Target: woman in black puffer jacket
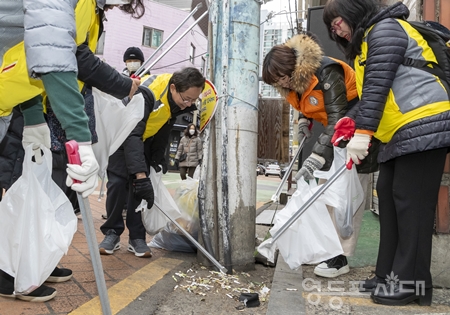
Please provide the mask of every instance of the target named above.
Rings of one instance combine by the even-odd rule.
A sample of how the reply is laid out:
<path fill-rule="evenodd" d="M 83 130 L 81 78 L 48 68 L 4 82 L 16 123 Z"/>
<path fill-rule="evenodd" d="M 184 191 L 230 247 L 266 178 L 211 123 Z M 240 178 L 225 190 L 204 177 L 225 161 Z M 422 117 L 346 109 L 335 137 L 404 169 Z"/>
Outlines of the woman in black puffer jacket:
<path fill-rule="evenodd" d="M 410 14 L 408 8 L 400 2 L 385 8 L 380 8 L 378 0 L 330 0 L 325 7 L 323 19 L 329 30 L 329 34 L 340 46 L 348 58 L 355 60 L 356 83 L 359 96 L 358 111 L 355 117 L 356 128 L 354 136 L 347 145 L 347 160 L 358 164 L 367 155 L 370 139 L 374 136 L 382 142 L 378 157 L 380 171 L 377 185 L 380 221 L 380 243 L 375 277 L 364 282 L 361 287 L 372 292 L 371 296 L 374 302 L 389 305 L 403 305 L 416 300 L 422 305 L 430 305 L 432 297 L 431 258 L 432 237 L 435 212 L 444 164 L 450 141 L 450 102 L 446 91 L 438 78 L 424 70 L 410 66 L 405 63 L 406 58 L 430 61 L 436 60 L 433 52 L 421 35 L 406 20 Z"/>

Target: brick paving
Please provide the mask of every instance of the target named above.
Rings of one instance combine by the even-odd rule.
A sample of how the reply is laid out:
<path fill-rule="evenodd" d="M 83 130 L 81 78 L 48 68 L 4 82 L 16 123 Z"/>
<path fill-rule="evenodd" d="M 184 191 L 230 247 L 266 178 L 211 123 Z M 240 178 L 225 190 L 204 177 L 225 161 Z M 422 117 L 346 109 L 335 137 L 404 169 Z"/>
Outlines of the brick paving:
<path fill-rule="evenodd" d="M 46 314 L 58 315 L 67 314 L 84 304 L 98 295 L 93 269 L 90 258 L 88 246 L 86 241 L 83 223 L 81 217 L 78 220 L 78 229 L 74 236 L 73 240 L 67 255 L 62 258 L 58 266 L 73 269 L 73 276 L 71 280 L 61 283 L 46 283 L 46 285 L 53 287 L 57 290 L 57 294 L 55 298 L 45 303 L 31 303 L 9 298 L 0 297 L 0 315 L 48 315 Z M 131 253 L 127 251 L 128 237 L 128 233 L 126 229 L 121 236 L 121 249 L 116 251 L 114 255 L 101 255 L 102 264 L 104 269 L 106 285 L 109 288 L 132 274 L 156 259 L 165 255 L 165 251 L 156 249 L 152 249 L 153 253 L 153 257 L 149 259 L 136 257 Z M 98 202 L 98 194 L 93 193 L 89 198 L 96 233 L 97 243 L 103 241 L 103 235 L 100 231 L 100 227 L 105 220 L 100 217 L 105 213 L 105 196 Z M 151 238 L 147 235 L 147 242 Z"/>

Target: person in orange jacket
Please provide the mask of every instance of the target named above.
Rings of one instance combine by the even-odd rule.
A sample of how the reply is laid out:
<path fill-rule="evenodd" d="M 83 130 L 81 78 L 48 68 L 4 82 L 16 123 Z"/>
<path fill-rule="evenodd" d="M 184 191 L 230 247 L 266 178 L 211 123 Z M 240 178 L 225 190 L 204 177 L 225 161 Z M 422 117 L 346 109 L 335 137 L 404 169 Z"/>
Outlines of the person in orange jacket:
<path fill-rule="evenodd" d="M 305 33 L 294 36 L 284 44 L 274 46 L 267 54 L 263 63 L 262 79 L 267 83 L 274 86 L 278 91 L 299 113 L 298 127 L 299 143 L 305 138 L 311 138 L 311 129 L 313 121 L 321 123 L 325 128 L 312 148 L 312 153 L 305 160 L 294 179 L 299 181 L 302 176 L 305 180 L 314 180 L 314 170 L 328 171 L 333 160 L 333 147 L 332 138 L 335 132 L 334 128 L 337 123 L 347 119 L 345 116 L 349 110 L 358 100 L 355 79 L 355 74 L 352 68 L 343 61 L 325 56 L 321 47 L 313 33 Z M 354 254 L 364 211 L 364 201 L 355 214 L 353 220 L 353 233 L 349 238 L 345 239 L 339 236 L 344 253 L 323 262 L 314 268 L 314 273 L 319 276 L 332 278 L 349 272 L 348 262 L 346 257 Z M 369 174 L 377 169 L 376 161 L 370 159 L 358 169 L 358 176 L 365 192 L 369 182 Z"/>

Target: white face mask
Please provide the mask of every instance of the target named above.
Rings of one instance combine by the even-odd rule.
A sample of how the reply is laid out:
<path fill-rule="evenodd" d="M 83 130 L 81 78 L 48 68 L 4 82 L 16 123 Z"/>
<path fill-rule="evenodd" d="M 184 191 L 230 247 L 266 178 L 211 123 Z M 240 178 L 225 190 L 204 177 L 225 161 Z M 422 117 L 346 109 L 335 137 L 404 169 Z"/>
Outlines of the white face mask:
<path fill-rule="evenodd" d="M 128 71 L 133 72 L 134 72 L 140 68 L 141 64 L 140 62 L 129 62 L 127 63 L 126 64 Z"/>
<path fill-rule="evenodd" d="M 196 130 L 190 129 L 189 131 L 190 135 L 194 135 L 195 131 Z"/>
<path fill-rule="evenodd" d="M 128 4 L 132 1 L 130 0 L 106 0 L 105 4 L 108 5 L 121 5 Z"/>

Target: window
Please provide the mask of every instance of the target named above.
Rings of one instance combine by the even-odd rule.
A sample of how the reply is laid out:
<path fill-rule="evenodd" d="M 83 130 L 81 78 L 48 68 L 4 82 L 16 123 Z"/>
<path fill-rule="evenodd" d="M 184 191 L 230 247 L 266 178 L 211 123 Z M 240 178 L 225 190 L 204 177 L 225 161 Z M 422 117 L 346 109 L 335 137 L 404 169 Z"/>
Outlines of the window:
<path fill-rule="evenodd" d="M 201 57 L 201 70 L 200 70 L 202 74 L 205 74 L 206 60 L 204 57 Z"/>
<path fill-rule="evenodd" d="M 189 61 L 194 64 L 195 54 L 195 49 L 196 49 L 194 45 L 191 43 L 190 53 L 189 57 Z"/>
<path fill-rule="evenodd" d="M 104 51 L 105 36 L 105 32 L 103 32 L 100 37 L 98 41 L 95 53 L 96 54 L 102 55 Z"/>
<path fill-rule="evenodd" d="M 160 46 L 162 42 L 163 32 L 164 31 L 154 29 L 152 28 L 144 27 L 143 34 L 142 45 L 155 48 Z"/>

